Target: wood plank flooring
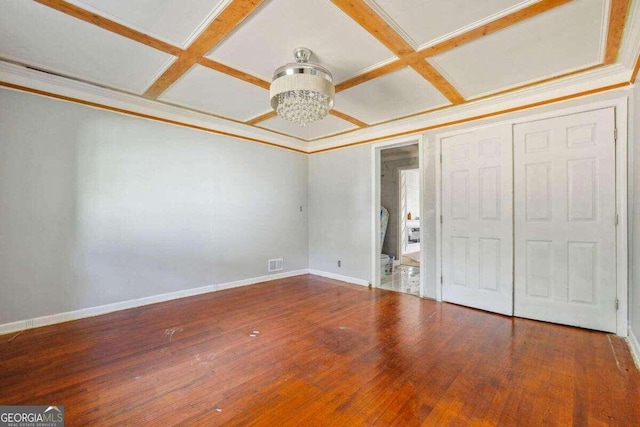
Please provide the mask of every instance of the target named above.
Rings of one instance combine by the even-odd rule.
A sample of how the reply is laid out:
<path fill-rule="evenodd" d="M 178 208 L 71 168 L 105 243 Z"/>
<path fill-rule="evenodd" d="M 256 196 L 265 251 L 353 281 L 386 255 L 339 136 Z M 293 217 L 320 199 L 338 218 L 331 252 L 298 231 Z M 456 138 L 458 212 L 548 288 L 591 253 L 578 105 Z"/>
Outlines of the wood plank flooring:
<path fill-rule="evenodd" d="M 27 331 L 8 342 L 12 335 L 0 336 L 0 404 L 65 404 L 67 425 L 226 425 L 303 426 L 420 425 L 435 426 L 460 425 L 539 426 L 640 425 L 640 375 L 623 340 L 613 335 L 521 319 L 510 318 L 388 291 L 372 289 L 307 275 L 188 298 Z"/>

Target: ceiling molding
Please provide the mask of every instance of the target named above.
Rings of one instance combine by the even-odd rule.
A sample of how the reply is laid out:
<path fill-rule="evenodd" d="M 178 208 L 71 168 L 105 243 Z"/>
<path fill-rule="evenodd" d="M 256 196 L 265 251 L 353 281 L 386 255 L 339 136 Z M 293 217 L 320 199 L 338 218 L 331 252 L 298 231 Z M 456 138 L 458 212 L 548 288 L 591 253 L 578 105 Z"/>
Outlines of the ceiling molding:
<path fill-rule="evenodd" d="M 263 0 L 233 0 L 225 9 L 221 11 L 209 25 L 198 36 L 193 42 L 165 72 L 147 90 L 144 94 L 145 97 L 153 99 L 157 98 L 175 82 L 197 62 L 199 58 L 205 55 L 219 43 L 238 25 L 262 4 Z"/>
<path fill-rule="evenodd" d="M 409 134 L 418 132 L 422 129 L 443 126 L 443 122 L 456 124 L 460 120 L 468 121 L 474 117 L 484 118 L 489 115 L 497 115 L 517 110 L 560 101 L 567 97 L 573 97 L 584 96 L 592 91 L 600 91 L 609 90 L 628 85 L 629 70 L 619 64 L 604 66 L 592 70 L 500 95 L 446 108 L 401 120 L 371 127 L 335 137 L 315 141 L 310 148 L 311 153 L 348 146 L 355 144 L 390 138 L 403 134 Z"/>
<path fill-rule="evenodd" d="M 368 0 L 330 0 L 359 25 L 390 50 L 403 62 L 407 57 L 417 54 L 414 48 L 400 33 L 379 14 L 380 8 L 373 8 Z M 409 65 L 421 76 L 453 103 L 462 103 L 464 99 L 451 83 L 426 61 L 417 59 Z M 392 70 L 397 68 L 397 64 L 391 63 L 387 68 L 381 67 L 377 69 L 378 73 L 382 70 Z M 341 86 L 339 90 L 344 90 L 345 86 Z M 360 83 L 367 81 L 361 79 Z"/>
<path fill-rule="evenodd" d="M 414 48 L 364 0 L 330 0 L 334 4 L 353 20 L 397 56 L 400 57 L 410 53 L 415 52 Z"/>
<path fill-rule="evenodd" d="M 418 43 L 388 14 L 379 6 L 375 0 L 364 0 L 365 3 L 379 16 L 389 25 L 396 34 L 400 35 L 404 41 L 408 43 L 414 51 L 418 49 Z"/>
<path fill-rule="evenodd" d="M 7 88 L 50 97 L 57 99 L 124 114 L 158 121 L 249 141 L 278 147 L 299 152 L 307 152 L 307 143 L 298 139 L 277 134 L 269 131 L 197 112 L 97 86 L 38 71 L 21 66 L 0 61 L 0 86 Z"/>
<path fill-rule="evenodd" d="M 155 38 L 124 25 L 94 13 L 62 0 L 33 0 L 38 3 L 94 25 L 98 26 L 106 30 L 120 35 L 166 53 L 176 56 L 180 55 L 183 51 L 182 49 L 164 41 Z"/>
<path fill-rule="evenodd" d="M 255 85 L 268 90 L 270 87 L 270 83 L 257 77 L 231 67 L 221 63 L 215 61 L 206 57 L 201 57 L 196 60 L 198 64 L 239 79 L 244 81 Z"/>
<path fill-rule="evenodd" d="M 638 73 L 640 70 L 640 56 L 638 56 L 630 78 L 630 82 L 633 83 L 635 83 Z"/>
<path fill-rule="evenodd" d="M 630 86 L 629 82 L 625 81 L 619 83 L 586 91 L 549 99 L 502 110 L 498 110 L 487 113 L 450 121 L 448 121 L 410 130 L 354 142 L 338 146 L 319 149 L 309 152 L 309 154 L 314 154 L 366 144 L 403 137 L 411 135 L 416 135 L 424 132 L 477 121 L 485 119 L 535 108 L 547 105 L 566 101 L 605 92 L 613 91 L 617 89 L 626 88 Z"/>
<path fill-rule="evenodd" d="M 388 62 L 381 66 L 365 72 L 340 83 L 335 86 L 335 92 L 338 93 L 381 76 L 397 71 L 407 66 L 406 61 L 398 60 L 393 60 L 395 61 Z"/>
<path fill-rule="evenodd" d="M 463 103 L 468 103 L 487 99 L 543 84 L 558 80 L 574 75 L 593 70 L 604 66 L 602 63 L 598 63 L 564 73 L 537 80 L 533 80 L 525 83 L 516 85 L 510 88 L 478 95 L 473 98 L 466 99 Z M 451 108 L 454 105 L 461 105 L 459 104 L 449 104 L 402 116 L 376 123 L 369 126 L 377 126 L 384 125 L 419 116 L 430 114 L 442 110 Z M 352 129 L 341 133 L 349 133 L 357 131 L 359 129 Z M 316 141 L 324 138 L 323 137 L 311 139 L 310 141 Z M 448 76 L 447 81 L 452 81 Z M 640 62 L 637 66 L 640 67 Z"/>
<path fill-rule="evenodd" d="M 603 62 L 607 65 L 615 63 L 617 61 L 624 28 L 630 0 L 610 0 L 610 7 L 607 32 L 605 57 Z"/>
<path fill-rule="evenodd" d="M 215 7 L 207 17 L 189 36 L 184 43 L 183 48 L 190 46 L 199 36 L 211 23 L 233 0 L 223 0 Z"/>
<path fill-rule="evenodd" d="M 248 125 L 254 125 L 263 121 L 265 121 L 278 115 L 275 111 L 272 110 L 265 113 L 255 117 L 245 122 Z"/>
<path fill-rule="evenodd" d="M 163 73 L 156 79 L 155 79 L 145 91 L 143 96 L 150 99 L 156 99 L 192 67 L 197 62 L 197 57 L 188 53 L 183 53 L 165 69 Z"/>
<path fill-rule="evenodd" d="M 622 36 L 622 40 L 618 56 L 618 61 L 627 67 L 631 69 L 634 67 L 640 53 L 640 1 L 633 1 L 627 13 L 627 17 L 624 30 Z"/>
<path fill-rule="evenodd" d="M 410 66 L 428 80 L 438 83 L 437 88 L 453 102 L 452 97 L 458 100 L 458 105 L 449 105 L 370 125 L 356 118 L 337 111 L 333 115 L 361 127 L 305 140 L 255 125 L 276 115 L 272 111 L 243 122 L 141 97 L 134 94 L 67 78 L 27 69 L 22 66 L 0 62 L 0 79 L 15 89 L 114 111 L 304 152 L 356 143 L 373 138 L 380 139 L 403 132 L 415 132 L 433 122 L 448 123 L 466 115 L 473 117 L 500 113 L 511 108 L 530 108 L 532 104 L 554 102 L 563 97 L 575 97 L 592 90 L 602 90 L 635 78 L 640 68 L 640 1 L 606 0 L 604 18 L 610 25 L 603 24 L 603 58 L 617 52 L 618 63 L 613 65 L 592 64 L 580 69 L 566 71 L 558 75 L 523 83 L 491 93 L 482 94 L 466 100 L 452 80 L 423 58 L 471 41 L 565 4 L 571 0 L 545 0 L 519 8 L 511 13 L 495 15 L 485 24 L 416 52 L 408 41 L 371 6 L 372 0 L 331 0 L 363 18 L 366 26 L 381 23 L 382 31 L 368 31 L 379 40 L 384 39 L 402 56 L 398 59 L 390 59 L 336 85 L 337 93 L 381 76 Z M 221 40 L 261 4 L 264 0 L 225 0 L 229 5 L 211 22 L 186 51 L 175 46 L 70 3 L 59 0 L 34 0 L 38 3 L 171 55 L 175 59 L 158 72 L 155 82 L 170 86 L 195 64 L 226 74 L 265 89 L 269 89 L 269 82 L 203 56 Z M 217 25 L 229 31 L 212 31 Z M 446 95 L 448 88 L 455 91 Z M 226 22 L 216 24 L 221 19 Z"/>
<path fill-rule="evenodd" d="M 449 100 L 453 104 L 458 104 L 463 103 L 465 99 L 449 80 L 448 80 L 435 68 L 425 60 L 421 60 L 411 64 L 411 68 L 419 74 L 429 82 Z"/>
<path fill-rule="evenodd" d="M 357 119 L 351 116 L 336 110 L 332 110 L 328 113 L 330 114 L 341 119 L 349 122 L 361 128 L 364 128 L 369 126 L 368 124 Z"/>
<path fill-rule="evenodd" d="M 492 20 L 486 19 L 481 26 L 474 25 L 466 27 L 467 31 L 456 31 L 453 37 L 443 40 L 424 49 L 402 54 L 395 52 L 399 59 L 387 63 L 377 68 L 364 72 L 336 85 L 336 92 L 342 91 L 370 80 L 398 70 L 405 66 L 420 62 L 429 57 L 446 51 L 525 20 L 567 3 L 573 0 L 541 0 L 537 2 L 526 4 L 522 7 L 516 7 L 509 9 L 510 13 L 506 14 L 502 13 L 494 15 Z M 376 11 L 369 6 L 370 2 L 366 0 L 359 0 L 354 4 L 348 0 L 331 0 L 335 3 L 343 4 L 346 9 L 340 8 L 384 44 L 382 34 L 371 31 L 357 20 L 361 15 L 368 16 Z M 394 28 L 385 22 L 384 24 L 391 32 Z M 447 86 L 453 86 L 450 81 Z M 448 95 L 443 92 L 444 97 Z M 406 41 L 406 45 L 411 46 Z M 379 15 L 380 20 L 384 21 Z"/>

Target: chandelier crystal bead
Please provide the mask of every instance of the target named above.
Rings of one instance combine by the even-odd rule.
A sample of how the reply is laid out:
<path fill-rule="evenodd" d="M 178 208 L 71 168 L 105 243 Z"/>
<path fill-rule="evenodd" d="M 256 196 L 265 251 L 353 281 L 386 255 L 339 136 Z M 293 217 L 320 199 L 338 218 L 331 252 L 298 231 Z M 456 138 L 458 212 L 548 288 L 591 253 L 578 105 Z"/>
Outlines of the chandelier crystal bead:
<path fill-rule="evenodd" d="M 297 48 L 294 52 L 294 56 L 297 62 L 280 67 L 275 71 L 273 80 L 270 89 L 271 105 L 278 115 L 284 119 L 305 126 L 310 123 L 323 119 L 333 107 L 335 92 L 331 73 L 323 67 L 309 62 L 311 51 L 305 48 Z"/>

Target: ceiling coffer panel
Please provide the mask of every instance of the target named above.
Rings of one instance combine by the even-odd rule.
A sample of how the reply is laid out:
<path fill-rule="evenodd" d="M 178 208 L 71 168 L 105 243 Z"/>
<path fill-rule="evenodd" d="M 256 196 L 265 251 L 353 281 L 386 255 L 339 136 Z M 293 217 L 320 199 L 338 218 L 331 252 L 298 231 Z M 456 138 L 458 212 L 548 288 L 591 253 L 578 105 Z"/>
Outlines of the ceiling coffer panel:
<path fill-rule="evenodd" d="M 404 68 L 341 92 L 336 95 L 336 108 L 365 122 L 373 124 L 451 104 L 444 96 L 422 77 L 410 68 Z"/>
<path fill-rule="evenodd" d="M 268 136 L 277 139 L 283 134 L 309 141 L 358 130 L 484 98 L 500 99 L 496 95 L 536 86 L 568 76 L 582 79 L 588 69 L 598 73 L 613 73 L 630 63 L 629 46 L 638 46 L 636 26 L 638 7 L 629 0 L 213 0 L 149 0 L 123 1 L 80 0 L 5 0 L 0 2 L 0 61 L 6 61 L 125 92 L 198 111 L 274 132 Z M 310 59 L 331 71 L 336 88 L 335 109 L 324 119 L 303 128 L 277 117 L 269 105 L 269 87 L 275 69 L 292 61 L 293 49 L 304 46 L 314 51 Z"/>
<path fill-rule="evenodd" d="M 49 71 L 110 87 L 140 94 L 168 64 L 174 57 L 65 14 L 32 1 L 16 0 L 3 0 L 0 6 L 0 57 Z"/>
<path fill-rule="evenodd" d="M 107 1 L 101 0 L 67 0 L 68 2 L 93 12 L 99 15 L 179 47 L 186 48 L 193 40 L 206 26 L 231 0 L 190 0 L 186 1 L 164 0 Z"/>
<path fill-rule="evenodd" d="M 160 97 L 161 100 L 240 121 L 245 121 L 256 116 L 270 108 L 269 103 L 269 91 L 255 85 L 199 65 L 195 65 Z"/>
<path fill-rule="evenodd" d="M 276 116 L 260 123 L 259 126 L 268 129 L 306 140 L 314 139 L 339 133 L 357 128 L 358 127 L 349 122 L 332 115 L 329 115 L 320 121 L 314 122 L 303 127 Z"/>
<path fill-rule="evenodd" d="M 339 82 L 383 62 L 396 57 L 389 50 L 327 0 L 273 0 L 265 3 L 257 12 L 248 18 L 219 45 L 208 54 L 209 58 L 237 68 L 271 82 L 274 70 L 291 60 L 294 49 L 300 46 L 308 47 L 314 54 L 310 61 L 320 63 L 332 73 L 335 82 Z"/>
<path fill-rule="evenodd" d="M 608 13 L 606 0 L 582 0 L 570 2 L 553 10 L 553 13 L 545 13 L 474 41 L 428 59 L 430 63 L 434 65 L 468 97 L 475 97 L 571 71 L 592 66 L 602 62 L 606 40 L 604 29 Z"/>
<path fill-rule="evenodd" d="M 480 1 L 458 0 L 366 0 L 368 4 L 416 49 L 425 47 L 468 30 L 537 2 L 538 0 L 484 0 Z"/>

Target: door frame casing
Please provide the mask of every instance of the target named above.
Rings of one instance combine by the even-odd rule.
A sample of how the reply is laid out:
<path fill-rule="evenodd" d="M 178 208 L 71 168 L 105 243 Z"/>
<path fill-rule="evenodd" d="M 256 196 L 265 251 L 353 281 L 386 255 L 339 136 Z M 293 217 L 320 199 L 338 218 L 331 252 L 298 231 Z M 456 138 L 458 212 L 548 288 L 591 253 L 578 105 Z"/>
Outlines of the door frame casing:
<path fill-rule="evenodd" d="M 570 115 L 613 107 L 615 116 L 615 124 L 617 135 L 615 146 L 615 183 L 616 213 L 618 217 L 618 225 L 616 229 L 616 293 L 619 304 L 616 319 L 616 335 L 623 337 L 628 336 L 629 289 L 628 232 L 628 196 L 627 192 L 628 184 L 628 95 L 613 99 L 589 103 L 542 113 L 538 113 L 478 126 L 474 126 L 447 132 L 438 133 L 435 138 L 436 164 L 436 218 L 441 218 L 442 188 L 442 140 L 452 136 L 503 125 L 509 125 L 514 126 L 518 124 Z M 436 299 L 442 302 L 442 223 L 439 219 L 436 223 L 436 275 L 438 279 L 436 289 Z"/>
<path fill-rule="evenodd" d="M 381 169 L 381 150 L 386 149 L 418 144 L 418 163 L 420 186 L 419 202 L 422 210 L 424 206 L 424 191 L 425 187 L 424 182 L 425 177 L 424 164 L 424 145 L 426 140 L 423 134 L 419 134 L 406 137 L 393 139 L 372 144 L 371 149 L 371 186 L 372 190 L 370 211 L 372 216 L 371 221 L 372 226 L 371 231 L 371 285 L 375 288 L 380 286 L 380 250 L 382 243 L 380 240 L 380 199 L 381 181 L 380 177 Z M 421 244 L 420 263 L 420 297 L 426 297 L 426 252 Z M 425 241 L 425 228 L 421 226 L 420 235 L 421 243 Z"/>

